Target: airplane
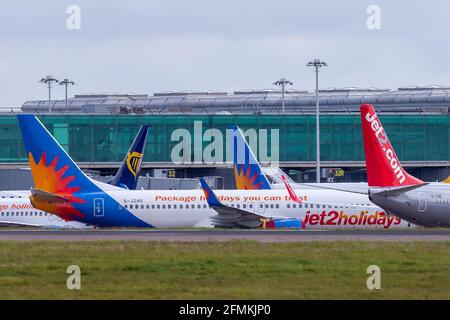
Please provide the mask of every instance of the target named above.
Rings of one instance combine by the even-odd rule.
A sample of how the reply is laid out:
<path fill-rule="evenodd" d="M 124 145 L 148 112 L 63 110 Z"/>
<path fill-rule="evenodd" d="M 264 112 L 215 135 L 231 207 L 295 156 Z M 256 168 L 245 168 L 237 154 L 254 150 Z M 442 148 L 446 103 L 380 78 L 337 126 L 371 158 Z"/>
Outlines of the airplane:
<path fill-rule="evenodd" d="M 450 227 L 450 186 L 445 183 L 427 183 L 409 174 L 404 170 L 372 105 L 363 103 L 360 107 L 360 115 L 362 123 L 362 128 L 369 189 L 368 194 L 371 201 L 386 210 L 386 212 L 392 213 L 403 219 L 415 224 L 430 227 Z"/>
<path fill-rule="evenodd" d="M 24 190 L 6 191 L 0 192 L 0 226 L 27 226 L 34 227 L 57 228 L 82 229 L 90 227 L 86 224 L 75 221 L 65 221 L 56 215 L 34 208 L 30 202 L 30 191 Z M 135 189 L 140 171 L 142 157 L 144 153 L 149 126 L 143 125 L 140 128 L 121 165 L 115 176 L 107 183 L 127 189 Z"/>
<path fill-rule="evenodd" d="M 286 188 L 291 198 L 295 202 L 299 202 L 294 190 L 300 191 L 307 194 L 309 190 L 325 189 L 330 191 L 327 192 L 328 197 L 324 202 L 318 203 L 314 203 L 313 207 L 324 207 L 333 210 L 336 206 L 344 210 L 345 214 L 356 216 L 361 212 L 377 212 L 383 215 L 383 209 L 370 202 L 367 193 L 368 188 L 367 183 L 346 183 L 344 188 L 341 186 L 335 187 L 341 183 L 299 184 L 289 183 L 289 178 L 281 169 L 278 173 L 281 178 L 282 184 L 276 183 L 270 183 L 262 168 L 247 142 L 242 132 L 238 126 L 231 126 L 232 132 L 231 138 L 232 148 L 234 153 L 233 162 L 233 166 L 236 184 L 236 189 L 241 190 L 257 189 L 267 190 L 272 189 L 274 190 Z M 327 218 L 320 220 L 319 226 L 322 228 L 330 227 L 335 228 L 347 228 L 351 226 L 346 219 L 331 220 L 337 223 L 327 224 Z M 303 213 L 299 210 L 298 217 L 302 217 L 307 226 L 311 227 L 308 223 L 311 212 L 305 209 Z M 418 227 L 406 222 L 396 219 L 396 227 L 403 228 Z M 378 227 L 378 224 L 367 224 L 363 223 L 352 227 L 357 228 L 365 228 Z M 358 193 L 362 195 L 357 200 L 348 193 L 342 192 Z M 331 213 L 331 218 L 334 214 L 335 213 Z M 325 214 L 330 214 L 331 211 Z M 298 205 L 300 209 L 302 206 Z"/>
<path fill-rule="evenodd" d="M 203 190 L 128 190 L 93 180 L 86 176 L 34 115 L 17 115 L 23 138 L 35 186 L 30 197 L 32 203 L 35 208 L 56 214 L 67 221 L 76 221 L 99 227 L 204 227 L 225 226 L 256 227 L 261 226 L 261 217 L 277 222 L 289 219 L 303 219 L 309 211 L 310 226 L 333 225 L 339 220 L 344 220 L 350 226 L 363 224 L 376 225 L 382 228 L 390 228 L 401 223 L 393 217 L 387 217 L 380 212 L 364 212 L 349 216 L 344 210 L 350 210 L 350 204 L 365 206 L 371 206 L 366 195 L 356 194 L 341 194 L 337 191 L 336 197 L 347 197 L 349 204 L 337 204 L 326 206 L 329 190 L 311 190 L 299 197 L 309 202 L 303 204 L 292 204 L 288 193 L 284 190 L 219 190 L 214 193 L 221 203 L 229 207 L 243 210 L 233 215 L 221 215 L 216 208 L 209 206 Z"/>

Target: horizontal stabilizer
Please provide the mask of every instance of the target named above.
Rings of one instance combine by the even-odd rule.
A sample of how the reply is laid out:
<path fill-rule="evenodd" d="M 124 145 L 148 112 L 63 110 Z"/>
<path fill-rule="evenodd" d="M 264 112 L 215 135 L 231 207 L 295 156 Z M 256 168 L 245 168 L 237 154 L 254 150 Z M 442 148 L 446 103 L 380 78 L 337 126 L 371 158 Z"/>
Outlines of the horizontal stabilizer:
<path fill-rule="evenodd" d="M 70 200 L 66 197 L 47 192 L 39 189 L 32 189 L 31 192 L 33 199 L 39 202 L 64 203 L 68 201 Z"/>
<path fill-rule="evenodd" d="M 407 187 L 402 187 L 386 189 L 382 191 L 378 192 L 374 192 L 378 195 L 385 196 L 397 196 L 409 191 L 411 191 L 418 188 L 426 185 L 430 183 L 422 183 L 422 184 L 406 186 Z M 371 192 L 375 189 L 371 188 L 370 190 Z"/>

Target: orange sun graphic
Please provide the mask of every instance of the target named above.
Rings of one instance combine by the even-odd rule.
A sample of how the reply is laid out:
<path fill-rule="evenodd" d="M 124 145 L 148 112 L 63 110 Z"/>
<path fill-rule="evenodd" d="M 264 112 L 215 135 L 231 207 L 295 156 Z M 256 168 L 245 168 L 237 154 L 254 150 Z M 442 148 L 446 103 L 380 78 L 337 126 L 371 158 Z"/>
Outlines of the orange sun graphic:
<path fill-rule="evenodd" d="M 75 176 L 62 177 L 69 168 L 68 164 L 57 170 L 58 157 L 57 155 L 47 167 L 46 164 L 46 154 L 44 151 L 38 163 L 37 164 L 31 152 L 29 154 L 29 162 L 36 190 L 37 189 L 67 200 L 63 201 L 49 201 L 33 195 L 30 198 L 34 206 L 41 210 L 55 214 L 65 220 L 74 220 L 74 216 L 85 217 L 82 213 L 73 207 L 72 203 L 85 203 L 86 201 L 73 195 L 73 194 L 81 189 L 78 187 L 69 187 L 68 184 L 74 180 Z"/>
<path fill-rule="evenodd" d="M 240 173 L 237 167 L 240 165 L 236 165 L 234 168 L 235 173 L 236 183 L 238 189 L 244 189 L 246 190 L 251 189 L 255 190 L 260 189 L 260 188 L 263 183 L 261 182 L 255 184 L 255 181 L 258 176 L 257 172 L 252 175 L 254 176 L 251 176 L 252 172 L 252 167 L 248 166 L 246 173 L 244 165 L 241 165 L 240 170 L 241 168 Z"/>

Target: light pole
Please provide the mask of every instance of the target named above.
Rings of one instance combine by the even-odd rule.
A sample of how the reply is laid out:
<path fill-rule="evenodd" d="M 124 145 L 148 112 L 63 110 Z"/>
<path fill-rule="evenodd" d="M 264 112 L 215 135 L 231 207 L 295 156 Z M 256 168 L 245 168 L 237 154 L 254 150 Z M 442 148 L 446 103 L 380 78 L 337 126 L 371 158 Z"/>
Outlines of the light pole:
<path fill-rule="evenodd" d="M 307 63 L 308 68 L 309 67 L 313 67 L 315 68 L 316 80 L 316 88 L 315 92 L 316 98 L 316 182 L 320 184 L 320 129 L 319 106 L 319 82 L 318 78 L 319 68 L 323 67 L 328 66 L 325 62 L 320 60 L 321 59 L 315 59 L 312 61 Z"/>
<path fill-rule="evenodd" d="M 65 87 L 65 108 L 67 111 L 68 107 L 68 85 L 75 85 L 75 82 L 68 79 L 64 79 L 63 81 L 59 82 L 59 85 L 64 85 Z"/>
<path fill-rule="evenodd" d="M 284 99 L 285 93 L 285 86 L 288 85 L 292 85 L 294 84 L 290 81 L 284 78 L 282 78 L 273 83 L 274 85 L 281 86 L 282 90 L 282 112 L 284 115 L 285 111 L 285 103 Z"/>
<path fill-rule="evenodd" d="M 46 84 L 48 87 L 48 97 L 49 109 L 49 113 L 51 113 L 51 83 L 53 82 L 58 83 L 58 80 L 52 76 L 51 75 L 47 75 L 46 77 L 41 79 L 39 82 L 42 83 Z"/>

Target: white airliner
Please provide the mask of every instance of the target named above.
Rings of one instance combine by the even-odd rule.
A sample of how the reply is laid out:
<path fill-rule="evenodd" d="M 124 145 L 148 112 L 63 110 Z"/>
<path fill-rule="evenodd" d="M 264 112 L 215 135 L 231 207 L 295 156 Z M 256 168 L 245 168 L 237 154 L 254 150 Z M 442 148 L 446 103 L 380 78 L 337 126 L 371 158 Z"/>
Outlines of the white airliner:
<path fill-rule="evenodd" d="M 33 227 L 56 228 L 81 229 L 90 228 L 88 225 L 75 221 L 66 221 L 56 215 L 34 208 L 30 202 L 31 191 L 19 190 L 17 191 L 0 191 L 0 226 L 28 226 Z M 139 130 L 121 166 L 114 177 L 107 183 L 127 189 L 135 189 L 140 169 L 141 160 L 144 154 L 146 141 L 148 133 L 148 126 L 143 125 Z"/>
<path fill-rule="evenodd" d="M 19 115 L 18 118 L 27 152 L 35 186 L 32 191 L 31 202 L 36 208 L 53 213 L 68 221 L 75 221 L 101 227 L 186 227 L 229 226 L 260 227 L 263 221 L 279 222 L 273 225 L 283 227 L 294 218 L 306 228 L 346 227 L 391 228 L 409 226 L 394 216 L 389 216 L 368 201 L 367 195 L 329 190 L 297 190 L 297 197 L 302 203 L 295 203 L 286 190 L 221 190 L 214 193 L 202 179 L 202 190 L 127 190 L 93 180 L 86 176 L 64 150 L 49 133 L 36 117 L 29 115 Z"/>
<path fill-rule="evenodd" d="M 31 192 L 21 191 L 17 191 L 15 192 L 0 192 L 0 226 L 25 226 L 34 227 L 55 228 L 80 229 L 89 228 L 86 224 L 75 221 L 66 221 L 57 216 L 37 209 L 32 206 L 29 197 Z"/>

